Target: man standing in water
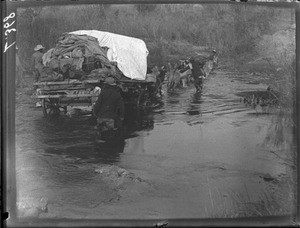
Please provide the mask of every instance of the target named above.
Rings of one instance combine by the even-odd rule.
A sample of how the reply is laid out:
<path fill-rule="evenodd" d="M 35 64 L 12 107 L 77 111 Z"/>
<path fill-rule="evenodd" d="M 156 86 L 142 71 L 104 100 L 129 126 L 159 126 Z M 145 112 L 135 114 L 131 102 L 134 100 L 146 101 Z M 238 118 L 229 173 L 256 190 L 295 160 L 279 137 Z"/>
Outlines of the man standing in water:
<path fill-rule="evenodd" d="M 190 67 L 192 72 L 192 76 L 194 80 L 194 84 L 196 89 L 196 92 L 200 92 L 202 90 L 203 86 L 203 78 L 205 78 L 205 73 L 203 69 L 204 63 L 201 61 L 197 60 L 196 61 L 194 57 L 191 57 L 190 60 Z"/>
<path fill-rule="evenodd" d="M 104 86 L 94 106 L 93 111 L 97 119 L 97 124 L 99 132 L 99 138 L 101 138 L 104 132 L 115 132 L 115 130 L 120 130 L 122 121 L 124 120 L 124 104 L 121 96 L 120 91 L 115 82 L 115 77 L 110 76 L 105 79 Z"/>

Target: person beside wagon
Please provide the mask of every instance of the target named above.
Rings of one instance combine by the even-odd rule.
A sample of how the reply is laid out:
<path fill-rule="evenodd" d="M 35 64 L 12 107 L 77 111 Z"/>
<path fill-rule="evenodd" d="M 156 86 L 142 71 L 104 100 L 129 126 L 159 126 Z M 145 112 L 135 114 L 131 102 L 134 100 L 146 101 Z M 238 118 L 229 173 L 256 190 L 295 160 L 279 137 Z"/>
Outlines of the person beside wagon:
<path fill-rule="evenodd" d="M 34 68 L 33 74 L 34 74 L 35 81 L 36 83 L 39 79 L 44 67 L 43 63 L 43 59 L 42 58 L 44 54 L 43 51 L 45 49 L 42 45 L 38 44 L 34 49 L 35 52 L 34 52 L 32 56 L 32 60 Z"/>
<path fill-rule="evenodd" d="M 210 55 L 209 58 L 210 62 L 211 60 L 213 64 L 212 68 L 215 68 L 217 65 L 218 58 L 217 55 L 217 51 L 215 50 L 213 50 Z"/>
<path fill-rule="evenodd" d="M 115 130 L 120 130 L 122 124 L 121 124 L 124 119 L 124 105 L 120 90 L 117 86 L 114 77 L 110 76 L 105 79 L 103 87 L 93 108 L 93 112 L 97 119 L 97 124 L 99 131 L 99 136 L 101 141 L 102 133 L 109 131 L 111 132 Z"/>

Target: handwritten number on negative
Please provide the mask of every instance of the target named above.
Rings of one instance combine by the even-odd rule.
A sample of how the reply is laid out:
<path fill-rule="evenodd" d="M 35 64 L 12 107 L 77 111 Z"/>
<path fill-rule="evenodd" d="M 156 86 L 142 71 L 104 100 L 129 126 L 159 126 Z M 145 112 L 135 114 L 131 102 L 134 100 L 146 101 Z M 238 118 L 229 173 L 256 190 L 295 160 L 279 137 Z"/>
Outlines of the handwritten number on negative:
<path fill-rule="evenodd" d="M 16 32 L 16 29 L 12 28 L 14 29 L 9 29 L 5 31 L 5 36 L 9 35 L 7 34 L 13 31 Z"/>
<path fill-rule="evenodd" d="M 8 28 L 16 22 L 14 20 L 10 25 L 8 22 L 4 24 L 4 28 L 8 29 L 6 28 Z"/>
<path fill-rule="evenodd" d="M 13 19 L 15 17 L 15 13 L 13 12 L 8 15 L 8 16 L 3 19 L 3 22 L 6 23 L 2 26 L 6 29 L 4 34 L 6 35 L 5 39 L 6 41 L 8 37 L 7 37 L 9 33 L 14 32 L 16 32 L 16 29 L 14 28 L 10 28 L 13 24 L 14 26 L 15 20 L 11 22 L 7 21 L 10 19 Z M 17 42 L 13 42 L 13 43 L 9 45 L 7 41 L 5 44 L 4 51 L 4 53 L 12 46 Z M 8 29 L 9 28 L 11 29 Z"/>
<path fill-rule="evenodd" d="M 8 19 L 13 18 L 15 17 L 15 13 L 13 11 L 11 14 L 3 19 L 3 22 L 6 22 Z"/>
<path fill-rule="evenodd" d="M 8 44 L 6 41 L 5 46 L 4 53 L 13 45 L 17 42 L 13 42 L 11 45 L 7 46 Z"/>

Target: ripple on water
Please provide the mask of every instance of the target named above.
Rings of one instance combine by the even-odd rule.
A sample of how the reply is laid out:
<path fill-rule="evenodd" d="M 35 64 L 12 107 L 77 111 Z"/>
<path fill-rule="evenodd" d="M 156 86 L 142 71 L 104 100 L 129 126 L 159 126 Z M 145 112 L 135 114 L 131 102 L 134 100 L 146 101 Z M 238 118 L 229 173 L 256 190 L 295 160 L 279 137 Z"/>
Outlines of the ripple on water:
<path fill-rule="evenodd" d="M 126 141 L 109 145 L 99 145 L 94 142 L 95 132 L 94 128 L 95 120 L 89 117 L 76 117 L 72 118 L 64 117 L 50 121 L 42 117 L 42 112 L 28 107 L 29 101 L 17 105 L 16 126 L 16 142 L 18 147 L 17 154 L 19 163 L 31 167 L 31 171 L 28 175 L 41 167 L 41 176 L 35 181 L 43 186 L 43 181 L 47 181 L 47 189 L 41 187 L 40 194 L 46 192 L 52 205 L 71 206 L 89 208 L 95 208 L 99 206 L 119 202 L 117 209 L 122 207 L 120 194 L 115 187 L 102 179 L 94 171 L 95 166 L 101 164 L 117 164 L 143 171 L 154 183 L 157 188 L 153 193 L 152 197 L 163 195 L 165 200 L 157 198 L 155 203 L 163 202 L 168 204 L 160 205 L 154 209 L 163 208 L 168 211 L 181 210 L 181 204 L 175 204 L 175 199 L 186 199 L 186 209 L 203 209 L 201 204 L 208 198 L 207 179 L 204 174 L 211 175 L 213 187 L 223 190 L 226 182 L 232 181 L 235 190 L 240 191 L 239 181 L 249 181 L 254 186 L 258 185 L 251 179 L 257 177 L 256 173 L 271 172 L 277 168 L 276 163 L 258 159 L 258 154 L 263 153 L 259 146 L 262 141 L 267 128 L 268 121 L 259 116 L 248 116 L 249 109 L 240 103 L 238 93 L 254 90 L 266 86 L 261 84 L 249 83 L 250 79 L 241 75 L 237 75 L 233 72 L 212 74 L 204 83 L 204 89 L 202 93 L 196 93 L 192 85 L 186 89 L 178 90 L 172 94 L 165 94 L 163 101 L 164 105 L 150 114 L 146 113 L 140 115 L 130 111 L 124 124 Z M 30 190 L 19 188 L 20 194 L 28 194 Z M 199 192 L 205 192 L 204 197 L 199 196 Z M 138 204 L 133 196 L 131 201 Z M 263 130 L 257 131 L 259 125 Z M 154 208 L 147 208 L 146 212 Z M 192 201 L 188 196 L 193 196 Z"/>

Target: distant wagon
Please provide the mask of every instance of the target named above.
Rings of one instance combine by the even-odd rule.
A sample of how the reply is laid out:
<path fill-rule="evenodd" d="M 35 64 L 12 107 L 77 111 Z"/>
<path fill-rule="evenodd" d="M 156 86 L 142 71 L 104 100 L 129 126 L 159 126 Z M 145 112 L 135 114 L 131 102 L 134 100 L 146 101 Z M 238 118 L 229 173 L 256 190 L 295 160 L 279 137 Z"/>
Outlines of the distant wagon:
<path fill-rule="evenodd" d="M 43 57 L 43 63 L 45 67 L 38 82 L 34 83 L 36 89 L 35 98 L 41 99 L 43 112 L 44 116 L 60 113 L 62 111 L 67 112 L 67 108 L 73 106 L 86 106 L 91 107 L 96 100 L 107 76 L 111 75 L 115 78 L 123 96 L 125 104 L 135 106 L 138 108 L 146 108 L 151 106 L 152 101 L 158 92 L 154 81 L 146 77 L 147 69 L 147 61 L 148 51 L 144 41 L 139 39 L 101 31 L 93 30 L 82 30 L 64 34 L 59 38 L 56 46 L 45 53 Z"/>

